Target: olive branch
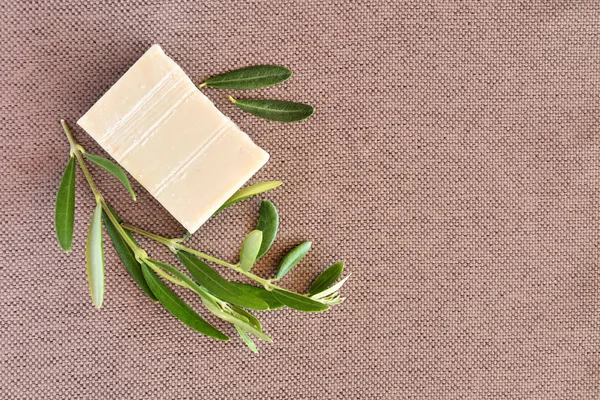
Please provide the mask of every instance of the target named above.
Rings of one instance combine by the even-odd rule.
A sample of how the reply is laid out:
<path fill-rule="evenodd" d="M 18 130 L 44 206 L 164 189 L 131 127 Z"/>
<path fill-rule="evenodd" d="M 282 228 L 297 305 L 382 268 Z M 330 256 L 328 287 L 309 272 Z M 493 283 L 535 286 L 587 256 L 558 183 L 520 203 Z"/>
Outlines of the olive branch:
<path fill-rule="evenodd" d="M 123 222 L 115 210 L 107 203 L 94 181 L 86 163 L 91 163 L 109 173 L 120 181 L 135 201 L 135 194 L 125 173 L 118 165 L 105 158 L 87 153 L 75 140 L 66 122 L 61 120 L 62 127 L 70 145 L 70 156 L 58 190 L 55 211 L 55 229 L 60 246 L 66 253 L 72 249 L 75 200 L 76 163 L 84 176 L 95 198 L 96 205 L 93 211 L 86 241 L 86 269 L 92 302 L 98 309 L 102 306 L 104 295 L 104 247 L 102 235 L 103 224 L 123 265 L 142 291 L 151 299 L 158 302 L 169 312 L 185 324 L 204 335 L 227 342 L 230 338 L 203 318 L 170 288 L 176 286 L 190 290 L 201 299 L 202 303 L 210 314 L 233 325 L 243 341 L 252 351 L 257 352 L 257 347 L 250 335 L 269 343 L 272 339 L 265 333 L 259 320 L 250 311 L 265 311 L 286 307 L 305 312 L 321 312 L 343 301 L 339 291 L 350 275 L 337 282 L 344 269 L 343 262 L 335 263 L 318 276 L 304 295 L 280 287 L 277 282 L 299 263 L 311 248 L 311 242 L 301 243 L 284 256 L 278 267 L 274 278 L 266 279 L 251 272 L 256 262 L 268 252 L 275 240 L 279 226 L 279 216 L 275 205 L 266 199 L 261 202 L 257 227 L 245 237 L 241 246 L 238 263 L 230 263 L 184 245 L 186 238 L 167 238 Z M 140 235 L 166 246 L 176 255 L 187 273 L 167 263 L 151 258 L 136 241 L 133 234 Z M 254 184 L 240 190 L 224 203 L 217 213 L 249 197 L 270 191 L 281 185 L 278 180 Z M 209 263 L 228 268 L 254 281 L 257 285 L 243 284 L 225 280 Z"/>

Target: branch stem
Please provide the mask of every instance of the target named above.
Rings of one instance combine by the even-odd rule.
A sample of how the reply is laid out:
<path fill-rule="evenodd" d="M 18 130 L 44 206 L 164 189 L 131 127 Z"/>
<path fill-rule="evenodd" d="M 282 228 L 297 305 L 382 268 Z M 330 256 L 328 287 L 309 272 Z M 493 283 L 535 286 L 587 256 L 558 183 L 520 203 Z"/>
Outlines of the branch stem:
<path fill-rule="evenodd" d="M 83 158 L 82 154 L 83 148 L 74 139 L 70 129 L 65 120 L 63 118 L 60 122 L 70 145 L 70 153 L 75 156 L 82 171 L 96 199 L 96 203 L 101 205 L 104 211 L 111 221 L 123 239 L 135 254 L 136 258 L 139 260 L 147 256 L 144 250 L 139 247 L 129 236 L 121 226 L 118 220 L 106 203 L 103 197 L 97 188 Z"/>
<path fill-rule="evenodd" d="M 149 239 L 167 246 L 172 252 L 183 251 L 197 257 L 231 269 L 247 277 L 264 286 L 266 290 L 282 289 L 273 283 L 273 280 L 264 279 L 248 271 L 243 270 L 238 264 L 232 264 L 218 258 L 197 250 L 188 247 L 182 244 L 179 239 L 171 239 L 157 235 L 146 230 L 127 224 L 121 224 L 122 228 L 148 238 Z"/>
<path fill-rule="evenodd" d="M 61 124 L 70 145 L 70 153 L 75 156 L 82 171 L 96 199 L 96 202 L 99 203 L 102 201 L 102 196 L 96 186 L 86 166 L 82 156 L 81 149 L 82 147 L 76 143 L 68 126 L 65 120 L 60 120 Z"/>

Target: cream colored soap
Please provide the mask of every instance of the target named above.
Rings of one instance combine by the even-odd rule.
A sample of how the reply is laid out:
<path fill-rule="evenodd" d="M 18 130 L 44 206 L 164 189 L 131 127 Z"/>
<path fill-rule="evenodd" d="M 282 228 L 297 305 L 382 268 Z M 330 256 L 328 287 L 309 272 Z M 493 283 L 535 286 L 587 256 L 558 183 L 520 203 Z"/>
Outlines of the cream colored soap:
<path fill-rule="evenodd" d="M 188 231 L 193 233 L 236 191 L 268 161 L 269 155 L 257 145 L 228 118 L 221 113 L 206 96 L 202 94 L 178 65 L 165 54 L 159 45 L 153 45 L 77 123 L 89 134 L 166 208 Z"/>

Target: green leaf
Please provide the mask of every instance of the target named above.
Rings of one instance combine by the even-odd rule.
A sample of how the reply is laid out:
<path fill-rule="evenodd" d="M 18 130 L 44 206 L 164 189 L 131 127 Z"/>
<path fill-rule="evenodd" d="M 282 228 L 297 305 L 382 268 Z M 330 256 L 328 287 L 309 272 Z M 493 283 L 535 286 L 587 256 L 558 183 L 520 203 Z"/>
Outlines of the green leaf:
<path fill-rule="evenodd" d="M 316 300 L 329 296 L 333 294 L 339 290 L 350 277 L 351 275 L 346 276 L 346 277 L 336 284 L 312 296 L 311 297 Z"/>
<path fill-rule="evenodd" d="M 262 243 L 263 233 L 259 230 L 254 230 L 247 235 L 242 244 L 240 252 L 240 268 L 245 271 L 249 271 L 253 266 L 257 258 Z"/>
<path fill-rule="evenodd" d="M 84 153 L 84 156 L 98 166 L 102 168 L 119 180 L 128 191 L 132 197 L 135 202 L 136 200 L 136 196 L 125 173 L 121 168 L 121 167 L 109 160 L 103 157 L 87 153 Z"/>
<path fill-rule="evenodd" d="M 268 342 L 272 342 L 271 338 L 263 332 L 252 325 L 243 317 L 238 316 L 222 310 L 220 306 L 211 298 L 207 296 L 202 297 L 202 301 L 209 311 L 219 318 L 223 320 L 231 323 L 238 327 L 245 332 L 248 332 L 261 339 Z"/>
<path fill-rule="evenodd" d="M 140 263 L 136 260 L 134 252 L 126 243 L 119 233 L 107 214 L 103 212 L 103 221 L 110 238 L 116 251 L 128 272 L 134 280 L 147 296 L 153 300 L 157 301 L 156 297 L 152 292 L 147 283 L 144 277 Z M 118 221 L 120 221 L 119 217 L 110 206 L 108 206 Z M 126 233 L 130 235 L 127 231 Z"/>
<path fill-rule="evenodd" d="M 285 306 L 280 301 L 276 299 L 272 292 L 267 290 L 262 287 L 258 287 L 253 285 L 246 284 L 233 282 L 229 282 L 239 291 L 243 291 L 247 293 L 251 294 L 263 300 L 268 306 L 270 310 L 279 309 Z"/>
<path fill-rule="evenodd" d="M 316 312 L 328 310 L 328 306 L 320 302 L 316 301 L 304 296 L 291 292 L 280 289 L 274 289 L 273 293 L 277 300 L 289 307 L 300 311 L 309 312 Z"/>
<path fill-rule="evenodd" d="M 188 286 L 201 297 L 211 296 L 206 289 L 199 286 L 194 280 L 190 278 L 184 273 L 178 269 L 170 265 L 154 259 L 146 258 L 145 263 L 150 267 L 154 266 L 158 267 L 158 272 L 155 268 L 154 271 L 155 273 L 173 283 L 183 286 L 187 285 Z"/>
<path fill-rule="evenodd" d="M 292 268 L 298 264 L 303 257 L 307 254 L 311 247 L 311 242 L 307 241 L 302 243 L 293 249 L 284 257 L 279 266 L 276 278 L 279 279 L 283 278 Z"/>
<path fill-rule="evenodd" d="M 242 308 L 234 305 L 230 305 L 231 309 L 239 316 L 244 318 L 248 323 L 257 329 L 261 331 L 262 331 L 262 326 L 259 320 L 254 316 Z"/>
<path fill-rule="evenodd" d="M 262 241 L 260 249 L 258 253 L 257 259 L 259 259 L 268 252 L 274 242 L 277 235 L 279 224 L 279 216 L 276 207 L 271 201 L 263 200 L 260 207 L 259 214 L 259 219 L 256 230 L 262 231 Z"/>
<path fill-rule="evenodd" d="M 59 244 L 63 251 L 68 252 L 72 247 L 74 222 L 75 196 L 75 160 L 73 156 L 69 160 L 63 175 L 57 194 L 55 206 L 55 229 Z"/>
<path fill-rule="evenodd" d="M 215 213 L 216 214 L 224 209 L 229 207 L 250 197 L 272 190 L 278 187 L 284 183 L 280 181 L 266 181 L 253 184 L 249 186 L 239 190 L 230 197 Z"/>
<path fill-rule="evenodd" d="M 104 295 L 104 261 L 102 231 L 102 206 L 97 204 L 92 216 L 88 232 L 86 247 L 86 269 L 92 302 L 98 309 L 102 306 Z"/>
<path fill-rule="evenodd" d="M 149 286 L 160 302 L 169 312 L 181 321 L 196 331 L 210 337 L 223 341 L 229 341 L 228 337 L 203 319 L 188 305 L 182 300 L 163 282 L 159 279 L 149 266 L 142 264 L 142 270 L 145 278 Z"/>
<path fill-rule="evenodd" d="M 212 294 L 224 301 L 246 308 L 258 310 L 267 310 L 268 306 L 263 300 L 251 294 L 239 291 L 231 283 L 220 276 L 215 270 L 198 258 L 186 252 L 178 251 L 177 255 L 186 268 L 197 282 Z"/>
<path fill-rule="evenodd" d="M 253 340 L 249 337 L 249 335 L 236 325 L 235 327 L 239 335 L 245 344 L 249 347 L 252 352 L 257 353 L 258 353 L 258 349 L 256 345 Z"/>
<path fill-rule="evenodd" d="M 257 89 L 275 85 L 283 82 L 289 79 L 292 75 L 292 71 L 282 66 L 272 65 L 256 65 L 235 70 L 211 77 L 199 86 L 206 86 L 214 88 L 237 90 Z"/>
<path fill-rule="evenodd" d="M 344 262 L 339 262 L 332 265 L 320 274 L 314 281 L 310 287 L 308 291 L 308 295 L 313 295 L 321 292 L 326 289 L 334 283 L 339 277 L 342 273 L 344 268 Z"/>
<path fill-rule="evenodd" d="M 229 95 L 229 100 L 239 108 L 256 116 L 268 120 L 282 122 L 297 122 L 309 118 L 314 112 L 314 108 L 306 104 L 287 101 L 273 100 L 241 99 L 235 99 Z"/>

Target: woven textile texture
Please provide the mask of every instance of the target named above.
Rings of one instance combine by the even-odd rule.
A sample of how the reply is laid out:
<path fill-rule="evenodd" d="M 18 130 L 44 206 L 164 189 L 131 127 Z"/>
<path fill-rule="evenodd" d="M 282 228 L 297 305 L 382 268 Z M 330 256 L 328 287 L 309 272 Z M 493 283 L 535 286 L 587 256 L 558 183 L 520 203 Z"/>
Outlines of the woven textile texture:
<path fill-rule="evenodd" d="M 460 2 L 312 0 L 306 2 L 143 0 L 128 1 L 0 0 L 0 210 L 0 399 L 597 399 L 600 395 L 600 8 L 597 1 Z M 238 339 L 223 344 L 198 335 L 146 298 L 126 273 L 105 235 L 107 288 L 104 308 L 97 312 L 90 301 L 84 266 L 84 242 L 94 200 L 81 173 L 77 177 L 75 240 L 71 254 L 61 253 L 52 227 L 55 196 L 68 155 L 68 145 L 58 122 L 63 117 L 72 124 L 76 138 L 91 153 L 106 155 L 88 135 L 74 125 L 76 120 L 154 43 L 159 43 L 196 83 L 215 73 L 253 64 L 272 63 L 290 66 L 295 76 L 284 85 L 240 94 L 245 97 L 287 99 L 314 104 L 318 113 L 303 123 L 283 124 L 260 120 L 229 105 L 224 91 L 201 89 L 272 157 L 252 181 L 281 179 L 286 185 L 267 195 L 281 211 L 281 231 L 273 250 L 256 271 L 268 277 L 284 253 L 302 240 L 313 240 L 313 251 L 281 284 L 302 292 L 319 272 L 336 260 L 345 260 L 352 277 L 342 292 L 349 300 L 320 315 L 281 310 L 260 315 L 273 344 L 260 344 L 260 355 L 253 355 Z M 246 201 L 210 220 L 190 239 L 191 246 L 235 262 L 239 243 L 256 222 L 260 197 Z M 137 182 L 138 203 L 133 203 L 119 183 L 97 169 L 91 169 L 101 190 L 126 220 L 170 237 L 185 232 Z M 142 240 L 151 255 L 176 263 L 167 249 Z M 216 323 L 234 338 L 236 333 L 227 325 Z"/>

